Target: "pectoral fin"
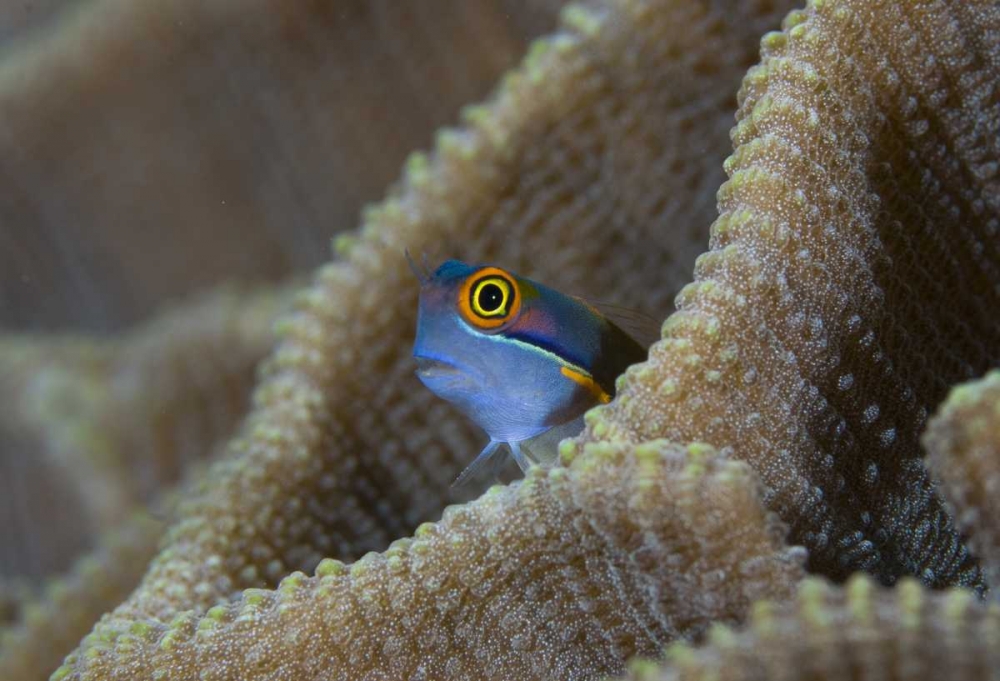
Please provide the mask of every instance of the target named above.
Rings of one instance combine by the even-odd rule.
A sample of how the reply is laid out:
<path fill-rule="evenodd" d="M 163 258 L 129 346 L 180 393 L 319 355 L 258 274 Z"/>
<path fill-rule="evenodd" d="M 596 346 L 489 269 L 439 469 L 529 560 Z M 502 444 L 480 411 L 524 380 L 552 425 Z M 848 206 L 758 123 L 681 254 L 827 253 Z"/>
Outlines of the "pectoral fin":
<path fill-rule="evenodd" d="M 474 475 L 485 467 L 490 462 L 501 443 L 496 441 L 491 440 L 473 461 L 470 465 L 466 467 L 456 480 L 450 485 L 454 488 L 461 486 L 466 482 Z"/>
<path fill-rule="evenodd" d="M 558 445 L 561 440 L 578 435 L 584 429 L 584 421 L 582 416 L 567 422 L 553 427 L 541 434 L 520 443 L 522 450 L 534 462 L 545 467 L 553 467 L 558 461 Z"/>

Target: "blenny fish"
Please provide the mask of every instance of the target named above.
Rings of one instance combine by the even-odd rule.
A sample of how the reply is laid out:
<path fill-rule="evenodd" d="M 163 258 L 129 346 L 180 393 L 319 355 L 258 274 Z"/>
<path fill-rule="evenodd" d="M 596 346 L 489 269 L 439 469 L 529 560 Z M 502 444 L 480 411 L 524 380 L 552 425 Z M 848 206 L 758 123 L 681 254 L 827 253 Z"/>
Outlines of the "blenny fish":
<path fill-rule="evenodd" d="M 419 271 L 411 260 L 410 264 L 421 283 L 414 356 L 418 366 L 417 376 L 430 391 L 449 401 L 484 430 L 491 440 L 453 484 L 459 485 L 494 456 L 501 444 L 506 444 L 522 470 L 527 470 L 531 459 L 540 462 L 532 443 L 564 426 L 578 426 L 584 412 L 592 406 L 610 401 L 615 392 L 615 380 L 629 365 L 645 360 L 647 349 L 593 305 L 496 266 L 467 264 L 457 260 L 447 260 L 432 273 Z"/>

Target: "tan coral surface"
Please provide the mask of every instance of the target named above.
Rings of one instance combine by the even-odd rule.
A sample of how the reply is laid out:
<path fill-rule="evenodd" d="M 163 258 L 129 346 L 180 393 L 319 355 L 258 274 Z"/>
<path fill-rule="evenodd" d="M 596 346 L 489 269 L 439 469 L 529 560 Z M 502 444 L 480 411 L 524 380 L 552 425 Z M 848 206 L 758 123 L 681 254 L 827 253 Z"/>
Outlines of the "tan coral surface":
<path fill-rule="evenodd" d="M 229 456 L 205 481 L 204 492 L 189 499 L 139 591 L 108 620 L 105 633 L 151 616 L 166 623 L 181 609 L 213 606 L 247 587 L 270 587 L 294 569 L 311 570 L 326 554 L 348 559 L 385 545 L 439 512 L 453 476 L 476 446 L 478 435 L 446 406 L 432 399 L 412 378 L 409 357 L 416 289 L 400 255 L 404 245 L 473 258 L 492 256 L 565 288 L 632 303 L 653 312 L 666 309 L 704 239 L 701 228 L 711 218 L 731 116 L 732 91 L 756 53 L 757 35 L 776 23 L 781 10 L 770 5 L 741 4 L 737 13 L 690 3 L 651 5 L 638 3 L 593 12 L 576 7 L 566 13 L 566 28 L 532 50 L 523 69 L 508 78 L 493 104 L 466 111 L 467 130 L 442 133 L 436 156 L 411 159 L 406 185 L 368 215 L 360 237 L 339 239 L 338 247 L 351 261 L 322 269 L 296 314 L 283 327 L 285 340 L 272 358 L 256 398 L 257 407 Z M 558 252 L 530 267 L 537 247 L 572 235 L 592 234 L 576 243 L 574 257 L 563 259 Z M 653 178 L 663 198 L 652 202 L 643 189 Z M 630 263 L 625 270 L 593 267 L 600 262 Z"/>
<path fill-rule="evenodd" d="M 0 417 L 0 463 L 9 475 L 2 480 L 8 493 L 2 497 L 4 516 L 15 521 L 2 525 L 4 572 L 23 575 L 15 603 L 9 595 L 10 626 L 0 631 L 0 680 L 37 679 L 51 671 L 101 615 L 122 601 L 134 589 L 157 549 L 172 505 L 163 492 L 183 476 L 196 479 L 208 455 L 232 433 L 233 426 L 247 408 L 256 364 L 272 344 L 275 315 L 288 304 L 291 288 L 249 291 L 223 288 L 171 309 L 117 340 L 59 339 L 43 336 L 14 336 L 0 340 L 0 390 L 6 403 L 18 406 Z M 96 547 L 74 562 L 67 574 L 55 576 L 67 559 L 95 543 Z M 156 519 L 141 509 L 152 502 Z M 42 576 L 52 581 L 39 590 Z"/>
<path fill-rule="evenodd" d="M 857 576 L 840 589 L 813 578 L 803 582 L 793 603 L 778 606 L 764 602 L 756 604 L 745 632 L 720 627 L 711 631 L 706 646 L 697 648 L 679 644 L 669 649 L 665 665 L 647 662 L 635 664 L 629 681 L 847 681 L 864 679 L 986 681 L 1000 678 L 1000 605 L 980 603 L 967 589 L 930 592 L 909 578 L 892 591 L 877 588 L 868 577 Z"/>
<path fill-rule="evenodd" d="M 664 325 L 665 340 L 652 349 L 649 363 L 630 368 L 616 400 L 591 418 L 588 438 L 639 441 L 660 436 L 678 441 L 703 440 L 750 462 L 771 489 L 769 502 L 792 527 L 792 539 L 810 549 L 810 569 L 840 579 L 855 570 L 867 570 L 889 584 L 902 575 L 918 575 L 926 584 L 982 586 L 980 570 L 963 545 L 920 460 L 919 437 L 928 415 L 952 384 L 983 372 L 1000 359 L 999 241 L 1000 211 L 1000 92 L 997 88 L 1000 6 L 992 2 L 921 3 L 819 2 L 786 18 L 784 32 L 764 36 L 762 64 L 750 70 L 741 89 L 733 154 L 725 164 L 730 178 L 719 191 L 720 216 L 713 227 L 712 250 L 699 258 L 693 282 L 678 297 L 678 311 Z"/>
<path fill-rule="evenodd" d="M 292 573 L 274 591 L 247 589 L 234 605 L 213 607 L 204 617 L 184 612 L 165 625 L 139 620 L 125 630 L 112 621 L 100 625 L 86 643 L 86 678 L 134 680 L 160 673 L 172 678 L 195 678 L 207 668 L 226 678 L 404 679 L 537 678 L 584 679 L 621 671 L 622 661 L 638 653 L 655 654 L 666 640 L 698 634 L 712 621 L 737 622 L 756 598 L 786 598 L 803 574 L 801 551 L 785 546 L 783 526 L 761 504 L 762 491 L 752 471 L 743 463 L 722 459 L 708 446 L 680 447 L 659 441 L 638 448 L 591 444 L 569 468 L 535 469 L 522 484 L 495 487 L 477 501 L 446 509 L 441 523 L 421 525 L 413 539 L 398 540 L 385 553 L 367 555 L 350 566 L 329 559 L 318 564 L 314 578 Z"/>
<path fill-rule="evenodd" d="M 984 565 L 991 589 L 1000 586 L 1000 462 L 1000 371 L 992 371 L 981 379 L 955 387 L 930 423 L 923 440 L 928 452 L 928 465 L 943 485 L 943 494 L 955 510 L 957 525 L 968 534 L 971 546 Z"/>
<path fill-rule="evenodd" d="M 275 317 L 289 306 L 292 288 L 278 287 L 252 290 L 224 287 L 168 309 L 150 321 L 115 339 L 11 334 L 0 339 L 0 401 L 10 406 L 0 414 L 0 469 L 5 473 L 0 504 L 5 517 L 19 519 L 0 528 L 4 547 L 2 573 L 44 577 L 66 567 L 69 558 L 92 538 L 117 526 L 136 505 L 153 501 L 162 489 L 179 481 L 183 470 L 205 459 L 214 446 L 228 438 L 249 404 L 256 366 L 273 345 Z"/>
<path fill-rule="evenodd" d="M 126 597 L 139 581 L 150 559 L 155 555 L 164 527 L 164 522 L 138 512 L 105 535 L 96 548 L 77 561 L 67 573 L 49 584 L 39 596 L 25 598 L 21 605 L 22 609 L 0 636 L 0 679 L 7 681 L 43 678 L 48 670 L 58 665 L 63 651 L 71 650 L 91 628 L 100 616 Z"/>
<path fill-rule="evenodd" d="M 724 143 L 728 120 L 726 96 L 755 52 L 755 36 L 776 18 L 743 3 L 744 14 L 724 13 L 690 4 L 640 5 L 623 4 L 615 13 L 594 13 L 578 8 L 568 12 L 566 29 L 539 45 L 489 106 L 468 110 L 469 129 L 442 133 L 436 157 L 415 156 L 409 164 L 408 183 L 369 215 L 360 235 L 337 243 L 350 260 L 323 268 L 282 331 L 285 338 L 268 362 L 254 410 L 227 458 L 208 475 L 201 492 L 188 499 L 142 586 L 117 612 L 115 617 L 170 619 L 179 611 L 222 604 L 244 588 L 274 587 L 280 578 L 294 570 L 310 571 L 326 555 L 350 560 L 411 532 L 421 521 L 435 517 L 448 498 L 448 486 L 480 438 L 465 421 L 418 386 L 409 356 L 417 288 L 402 256 L 403 247 L 461 247 L 460 256 L 483 257 L 489 253 L 514 267 L 527 264 L 535 247 L 567 235 L 592 234 L 578 243 L 570 260 L 555 256 L 539 262 L 574 290 L 614 247 L 629 267 L 617 274 L 610 269 L 588 279 L 620 296 L 634 290 L 636 301 L 653 310 L 669 301 L 672 275 L 681 282 L 679 260 L 689 262 L 697 248 L 694 232 L 669 228 L 712 214 L 711 185 L 694 174 L 707 160 L 675 177 L 668 172 L 684 151 L 683 144 L 655 146 L 664 157 L 642 157 L 648 167 L 665 166 L 664 186 L 683 186 L 696 178 L 698 192 L 686 203 L 649 204 L 646 196 L 623 190 L 609 167 L 633 177 L 626 151 L 695 129 Z M 718 79 L 683 80 L 669 92 L 657 87 L 688 71 L 698 50 L 727 57 L 712 68 Z M 658 112 L 673 127 L 658 131 L 638 115 Z M 736 34 L 745 37 L 743 54 L 720 48 Z M 614 218 L 622 210 L 632 215 L 635 223 Z M 691 100 L 698 95 L 702 104 L 693 112 Z M 628 77 L 640 65 L 643 78 Z"/>

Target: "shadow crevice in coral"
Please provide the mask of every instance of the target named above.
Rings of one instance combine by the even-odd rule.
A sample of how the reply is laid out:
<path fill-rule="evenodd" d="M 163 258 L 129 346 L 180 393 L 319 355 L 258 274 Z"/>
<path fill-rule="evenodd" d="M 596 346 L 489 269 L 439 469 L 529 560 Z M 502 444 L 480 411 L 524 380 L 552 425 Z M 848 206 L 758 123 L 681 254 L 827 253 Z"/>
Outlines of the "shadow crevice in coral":
<path fill-rule="evenodd" d="M 890 2 L 872 8 L 886 17 L 872 23 L 854 2 L 822 3 L 788 16 L 783 33 L 764 36 L 762 64 L 749 72 L 741 90 L 733 155 L 725 165 L 731 179 L 719 191 L 721 217 L 713 228 L 712 250 L 700 258 L 693 283 L 678 297 L 678 308 L 648 363 L 628 372 L 621 397 L 592 420 L 587 436 L 602 439 L 604 431 L 636 440 L 657 436 L 680 440 L 703 439 L 751 461 L 772 490 L 769 502 L 792 527 L 792 538 L 810 548 L 810 569 L 840 580 L 856 569 L 871 571 L 887 584 L 910 573 L 935 586 L 957 583 L 982 587 L 981 576 L 919 462 L 919 436 L 927 413 L 943 395 L 923 386 L 922 376 L 934 376 L 937 389 L 984 370 L 995 357 L 997 323 L 977 311 L 990 305 L 971 301 L 991 268 L 958 253 L 972 251 L 995 230 L 996 212 L 960 210 L 954 198 L 993 192 L 989 183 L 954 171 L 957 158 L 975 153 L 966 138 L 960 151 L 926 141 L 925 134 L 935 132 L 919 114 L 933 110 L 945 122 L 957 117 L 990 123 L 989 107 L 967 95 L 968 83 L 959 79 L 961 109 L 950 115 L 936 88 L 941 79 L 933 66 L 952 45 L 946 29 L 917 46 L 906 22 L 923 11 Z M 892 259 L 900 245 L 919 241 L 922 232 L 965 246 L 906 266 Z M 920 16 L 935 27 L 949 26 L 957 16 L 944 3 Z M 947 176 L 947 182 L 928 182 L 924 164 Z M 984 22 L 995 8 L 981 6 Z M 903 118 L 906 125 L 886 125 L 887 120 Z M 948 324 L 961 314 L 965 325 Z"/>

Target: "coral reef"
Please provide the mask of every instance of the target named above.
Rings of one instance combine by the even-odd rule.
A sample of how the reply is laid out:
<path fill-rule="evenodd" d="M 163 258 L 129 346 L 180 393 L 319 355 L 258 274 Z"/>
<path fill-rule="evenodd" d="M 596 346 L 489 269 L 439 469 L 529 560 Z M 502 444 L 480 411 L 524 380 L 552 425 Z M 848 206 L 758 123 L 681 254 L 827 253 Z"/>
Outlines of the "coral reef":
<path fill-rule="evenodd" d="M 8 627 L 0 633 L 0 678 L 10 681 L 42 678 L 46 672 L 58 666 L 62 654 L 75 646 L 102 614 L 124 599 L 139 581 L 149 561 L 154 556 L 163 532 L 163 522 L 141 513 L 130 518 L 100 541 L 97 548 L 78 560 L 67 573 L 51 583 L 41 594 L 22 596 L 18 613 L 13 613 Z"/>
<path fill-rule="evenodd" d="M 733 155 L 725 162 L 730 178 L 719 191 L 720 216 L 713 228 L 712 249 L 698 260 L 694 282 L 678 296 L 678 312 L 665 323 L 665 340 L 651 351 L 650 361 L 628 371 L 617 401 L 593 415 L 588 438 L 636 441 L 662 437 L 678 441 L 703 440 L 752 463 L 772 492 L 768 502 L 792 528 L 791 538 L 810 549 L 810 569 L 840 579 L 856 569 L 874 573 L 887 585 L 902 575 L 918 575 L 926 584 L 982 586 L 979 570 L 960 540 L 921 462 L 919 440 L 927 415 L 944 396 L 948 386 L 984 372 L 999 359 L 1000 329 L 996 315 L 1000 209 L 997 45 L 982 44 L 1000 19 L 995 3 L 940 3 L 914 8 L 902 3 L 822 2 L 787 17 L 784 32 L 764 36 L 762 64 L 750 70 L 741 89 Z M 962 103 L 942 111 L 941 102 Z"/>
<path fill-rule="evenodd" d="M 969 535 L 970 545 L 983 563 L 991 590 L 1000 586 L 1000 529 L 996 524 L 1000 514 L 1000 403 L 1000 371 L 992 371 L 983 378 L 954 388 L 941 408 L 931 421 L 923 438 L 928 454 L 928 465 L 942 483 L 942 492 L 954 509 L 956 521 L 961 530 Z"/>
<path fill-rule="evenodd" d="M 473 503 L 447 508 L 440 523 L 420 526 L 412 539 L 398 540 L 383 553 L 367 555 L 349 567 L 333 559 L 321 562 L 312 578 L 293 572 L 274 590 L 248 589 L 232 605 L 213 607 L 202 618 L 190 612 L 177 615 L 169 624 L 137 620 L 125 631 L 103 624 L 85 641 L 87 678 L 120 679 L 146 678 L 158 672 L 173 678 L 196 678 L 209 662 L 228 678 L 431 679 L 506 678 L 594 678 L 620 669 L 621 661 L 637 653 L 654 654 L 664 640 L 700 633 L 711 621 L 739 622 L 751 602 L 762 597 L 785 598 L 803 574 L 801 551 L 785 546 L 783 526 L 761 504 L 762 490 L 746 464 L 722 459 L 708 446 L 679 447 L 661 441 L 636 448 L 590 444 L 569 468 L 533 469 L 524 484 L 495 487 Z"/>
<path fill-rule="evenodd" d="M 87 546 L 94 533 L 98 515 L 107 518 L 106 510 L 119 509 L 121 496 L 99 468 L 83 464 L 63 470 L 65 459 L 58 454 L 62 443 L 76 433 L 94 428 L 97 396 L 89 387 L 99 385 L 107 371 L 108 357 L 97 344 L 85 339 L 72 339 L 7 336 L 0 339 L 0 394 L 6 407 L 0 413 L 0 478 L 4 493 L 0 495 L 0 514 L 11 521 L 0 524 L 0 573 L 6 577 L 21 576 L 32 582 L 31 576 L 49 573 L 66 568 L 74 555 Z M 60 399 L 32 399 L 39 394 L 60 395 Z M 57 416 L 59 404 L 74 405 Z M 47 410 L 36 409 L 41 404 L 51 405 Z M 50 504 L 49 499 L 59 499 L 61 504 Z"/>
<path fill-rule="evenodd" d="M 25 602 L 32 597 L 31 588 L 23 580 L 17 579 L 0 580 L 0 626 L 6 625 L 19 619 Z"/>
<path fill-rule="evenodd" d="M 998 360 L 997 271 L 1000 9 L 990 2 L 815 1 L 772 33 L 787 3 L 610 0 L 566 7 L 559 30 L 536 44 L 488 104 L 464 110 L 464 127 L 439 133 L 434 154 L 411 156 L 404 180 L 366 214 L 362 229 L 336 238 L 338 259 L 320 269 L 280 328 L 281 340 L 263 367 L 250 413 L 223 455 L 186 495 L 138 589 L 101 621 L 52 678 L 400 678 L 588 678 L 621 671 L 630 655 L 652 655 L 671 639 L 698 637 L 713 620 L 737 625 L 760 596 L 784 601 L 800 572 L 800 551 L 787 545 L 773 511 L 809 551 L 808 569 L 839 581 L 862 569 L 887 585 L 912 574 L 930 586 L 986 586 L 922 463 L 919 439 L 928 414 L 954 384 L 985 372 Z M 613 402 L 588 414 L 586 432 L 560 446 L 564 466 L 446 510 L 439 524 L 420 525 L 442 511 L 454 473 L 480 448 L 469 424 L 417 386 L 409 359 L 417 289 L 401 256 L 404 247 L 476 261 L 493 260 L 561 288 L 666 316 L 716 215 L 709 246 L 646 362 L 626 371 Z M 920 641 L 959 630 L 977 633 L 967 650 L 985 656 L 996 617 L 968 591 L 939 596 L 907 579 L 891 595 L 859 580 L 842 589 L 808 582 L 801 587 L 802 615 L 819 633 L 789 638 L 788 655 L 839 650 L 839 621 L 915 622 Z M 801 627 L 793 611 L 758 604 L 758 622 L 745 634 L 715 634 L 709 647 Z M 723 164 L 737 85 L 744 74 L 730 159 Z M 932 679 L 936 666 L 906 671 Z M 927 603 L 926 618 L 906 618 Z"/>
<path fill-rule="evenodd" d="M 1000 672 L 1000 607 L 994 602 L 982 604 L 968 590 L 929 591 L 910 578 L 901 580 L 895 590 L 880 589 L 866 576 L 852 577 L 843 588 L 835 588 L 814 577 L 803 582 L 793 603 L 781 604 L 761 602 L 754 607 L 745 630 L 737 633 L 723 626 L 711 631 L 706 645 L 696 649 L 682 643 L 670 647 L 665 665 L 647 662 L 635 663 L 629 681 L 679 681 L 683 680 L 742 681 L 780 679 L 808 679 L 816 681 L 887 678 L 909 681 L 940 678 L 963 680 L 997 679 Z"/>
<path fill-rule="evenodd" d="M 673 292 L 663 278 L 674 258 L 689 263 L 699 247 L 691 230 L 655 240 L 656 230 L 710 216 L 714 205 L 707 180 L 698 201 L 664 207 L 648 205 L 644 194 L 617 195 L 619 178 L 565 157 L 567 144 L 590 141 L 594 152 L 620 165 L 619 154 L 656 140 L 637 114 L 658 111 L 675 126 L 689 131 L 696 123 L 723 144 L 729 122 L 726 99 L 756 51 L 756 35 L 777 20 L 774 11 L 743 4 L 745 14 L 722 12 L 712 7 L 666 4 L 658 13 L 640 3 L 605 18 L 578 8 L 568 12 L 568 28 L 536 47 L 522 71 L 511 76 L 490 107 L 467 111 L 468 129 L 443 133 L 434 159 L 417 156 L 409 163 L 409 183 L 371 212 L 359 236 L 339 238 L 337 247 L 350 259 L 321 269 L 295 314 L 282 324 L 283 340 L 269 360 L 249 418 L 226 458 L 208 474 L 201 491 L 187 499 L 141 586 L 102 626 L 108 630 L 145 617 L 167 623 L 181 611 L 222 605 L 245 588 L 273 588 L 283 576 L 297 570 L 309 572 L 327 555 L 349 561 L 410 533 L 422 521 L 438 516 L 448 497 L 448 485 L 475 446 L 476 436 L 467 422 L 418 386 L 409 357 L 417 289 L 402 257 L 404 244 L 416 248 L 433 240 L 459 244 L 475 259 L 491 254 L 514 267 L 529 263 L 529 254 L 571 224 L 573 235 L 591 233 L 570 264 L 555 257 L 545 263 L 573 290 L 617 242 L 627 245 L 621 257 L 630 261 L 627 277 L 593 276 L 591 284 L 606 283 L 620 295 L 630 290 L 643 291 L 646 309 L 664 305 Z M 695 50 L 727 56 L 716 67 L 717 79 L 692 80 L 664 95 L 657 87 L 662 82 L 676 82 Z M 631 234 L 632 224 L 611 219 L 615 209 L 646 217 L 641 234 Z M 650 159 L 670 168 L 683 149 L 660 143 L 665 159 Z M 630 84 L 628 76 L 640 58 L 649 77 Z M 743 35 L 743 54 L 721 47 L 735 35 Z M 683 60 L 663 55 L 668 35 Z M 601 122 L 608 106 L 625 109 L 613 121 Z M 699 93 L 707 103 L 691 112 L 690 100 Z M 672 181 L 681 187 L 692 181 L 686 170 Z M 571 199 L 579 192 L 597 203 L 581 205 Z M 539 223 L 538 205 L 549 207 L 548 221 Z M 618 204 L 601 207 L 601 193 Z M 516 181 L 525 189 L 510 194 Z M 681 137 L 674 129 L 659 134 Z"/>
<path fill-rule="evenodd" d="M 99 616 L 117 604 L 135 587 L 156 550 L 173 505 L 163 492 L 184 475 L 195 478 L 204 459 L 227 438 L 248 406 L 256 365 L 273 343 L 273 320 L 290 301 L 291 287 L 244 291 L 229 287 L 218 290 L 173 308 L 116 340 L 11 336 L 0 341 L 0 394 L 11 407 L 0 418 L 0 463 L 11 476 L 4 478 L 4 516 L 15 520 L 2 526 L 4 573 L 26 576 L 4 590 L 2 604 L 9 627 L 0 633 L 0 678 L 9 680 L 37 678 L 58 666 L 60 659 L 87 633 Z M 97 546 L 38 594 L 30 585 L 41 576 L 54 576 L 72 556 L 96 541 Z M 156 510 L 157 520 L 138 508 L 150 505 Z M 34 516 L 18 523 L 22 513 Z"/>
<path fill-rule="evenodd" d="M 3 545 L 19 547 L 3 553 L 3 573 L 51 574 L 67 565 L 67 559 L 83 540 L 113 529 L 134 506 L 151 502 L 161 490 L 178 481 L 184 468 L 206 457 L 213 446 L 227 439 L 248 406 L 257 364 L 274 343 L 274 320 L 289 304 L 293 290 L 289 286 L 251 290 L 224 287 L 175 306 L 128 333 L 112 339 L 50 337 L 46 335 L 9 335 L 0 339 L 0 400 L 11 406 L 0 415 L 1 465 L 9 471 L 4 498 L 5 514 L 16 518 L 25 508 L 63 532 L 35 533 L 31 523 L 4 527 Z M 46 508 L 54 495 L 62 500 L 61 508 Z M 63 486 L 50 493 L 54 479 Z"/>

